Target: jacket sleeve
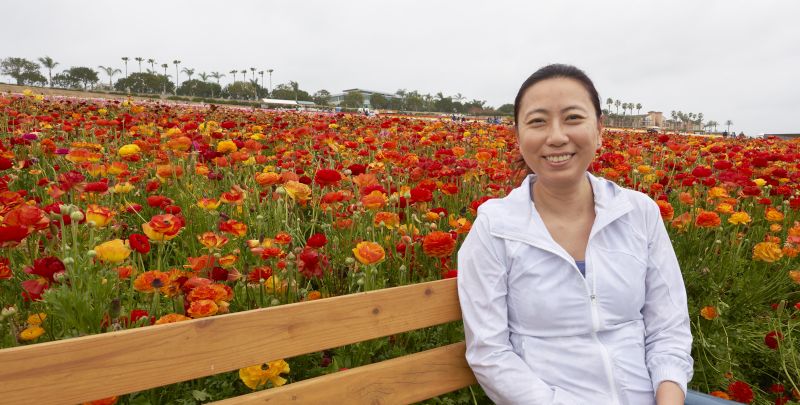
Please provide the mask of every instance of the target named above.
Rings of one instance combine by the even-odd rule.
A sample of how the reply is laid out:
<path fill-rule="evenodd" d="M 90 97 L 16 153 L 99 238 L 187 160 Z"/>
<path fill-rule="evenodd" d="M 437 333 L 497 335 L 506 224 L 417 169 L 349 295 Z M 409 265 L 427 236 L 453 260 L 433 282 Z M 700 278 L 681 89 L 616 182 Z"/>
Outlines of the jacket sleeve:
<path fill-rule="evenodd" d="M 685 287 L 678 261 L 656 203 L 649 201 L 646 217 L 648 228 L 648 261 L 645 302 L 642 311 L 645 328 L 645 345 L 646 361 L 655 393 L 662 381 L 672 381 L 678 384 L 686 395 L 688 382 L 693 376 L 693 360 L 691 356 L 692 340 Z"/>
<path fill-rule="evenodd" d="M 507 296 L 507 277 L 506 260 L 502 240 L 495 240 L 490 236 L 487 216 L 479 215 L 458 253 L 458 293 L 462 311 L 466 340 L 466 359 L 480 384 L 491 399 L 498 404 L 521 404 L 538 405 L 575 404 L 566 392 L 549 386 L 536 376 L 523 360 L 513 351 L 509 338 Z"/>

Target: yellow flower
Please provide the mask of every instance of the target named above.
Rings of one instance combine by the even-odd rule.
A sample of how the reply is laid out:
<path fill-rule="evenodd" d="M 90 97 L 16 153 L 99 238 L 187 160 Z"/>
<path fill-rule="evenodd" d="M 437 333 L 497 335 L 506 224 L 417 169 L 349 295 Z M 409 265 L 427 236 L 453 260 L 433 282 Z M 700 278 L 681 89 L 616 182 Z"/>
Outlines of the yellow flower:
<path fill-rule="evenodd" d="M 783 213 L 782 213 L 774 208 L 770 207 L 771 208 L 768 208 L 765 214 L 766 219 L 770 222 L 779 222 L 783 221 L 784 217 Z"/>
<path fill-rule="evenodd" d="M 118 150 L 118 155 L 122 157 L 125 157 L 134 155 L 139 154 L 141 150 L 139 146 L 135 144 L 127 144 L 123 146 Z"/>
<path fill-rule="evenodd" d="M 282 281 L 278 276 L 272 275 L 265 280 L 264 284 L 266 292 L 272 294 L 272 293 L 281 294 L 285 292 L 287 287 L 287 283 Z"/>
<path fill-rule="evenodd" d="M 722 214 L 731 214 L 735 211 L 733 211 L 733 207 L 729 204 L 725 203 L 719 203 L 715 209 L 716 212 Z"/>
<path fill-rule="evenodd" d="M 238 150 L 237 146 L 233 141 L 229 140 L 225 140 L 218 143 L 216 148 L 217 152 L 221 153 L 225 153 L 234 152 Z"/>
<path fill-rule="evenodd" d="M 219 207 L 221 203 L 220 201 L 216 199 L 206 198 L 202 198 L 197 202 L 197 206 L 205 210 L 214 210 Z"/>
<path fill-rule="evenodd" d="M 19 336 L 20 340 L 27 341 L 35 340 L 42 335 L 45 331 L 41 326 L 37 325 L 32 325 L 20 332 Z"/>
<path fill-rule="evenodd" d="M 120 239 L 116 239 L 102 243 L 93 249 L 97 253 L 97 257 L 104 262 L 113 263 L 119 263 L 128 258 L 131 253 L 130 248 Z"/>
<path fill-rule="evenodd" d="M 763 187 L 766 183 L 766 180 L 765 180 L 761 178 L 758 178 L 752 181 L 759 187 Z"/>
<path fill-rule="evenodd" d="M 35 325 L 41 325 L 46 318 L 48 316 L 44 313 L 37 313 L 35 314 L 31 314 L 27 319 L 27 323 L 32 326 Z"/>
<path fill-rule="evenodd" d="M 712 198 L 722 198 L 727 197 L 729 196 L 727 192 L 724 188 L 720 187 L 712 187 L 708 192 L 708 196 Z"/>
<path fill-rule="evenodd" d="M 129 182 L 124 182 L 126 183 L 120 183 L 115 185 L 113 189 L 115 194 L 124 194 L 129 192 L 133 190 L 134 186 Z"/>
<path fill-rule="evenodd" d="M 270 381 L 274 387 L 283 386 L 287 381 L 279 375 L 291 372 L 289 366 L 284 360 L 277 360 L 268 363 L 267 365 L 268 369 L 264 370 L 261 365 L 256 365 L 240 369 L 239 374 L 240 378 L 245 385 L 254 390 Z"/>
<path fill-rule="evenodd" d="M 297 181 L 291 180 L 286 182 L 283 186 L 289 196 L 295 201 L 303 205 L 309 200 L 311 195 L 311 191 L 310 187 L 304 184 Z"/>
<path fill-rule="evenodd" d="M 749 215 L 745 212 L 734 212 L 728 220 L 729 223 L 734 225 L 747 224 L 751 222 L 751 219 Z"/>
<path fill-rule="evenodd" d="M 781 259 L 783 255 L 782 251 L 780 247 L 777 243 L 771 242 L 762 242 L 755 245 L 753 249 L 753 259 L 770 263 L 777 261 Z"/>
<path fill-rule="evenodd" d="M 87 207 L 86 214 L 86 220 L 89 221 L 94 222 L 95 226 L 101 228 L 107 226 L 111 221 L 115 214 L 114 211 L 106 207 L 105 207 L 92 204 Z"/>

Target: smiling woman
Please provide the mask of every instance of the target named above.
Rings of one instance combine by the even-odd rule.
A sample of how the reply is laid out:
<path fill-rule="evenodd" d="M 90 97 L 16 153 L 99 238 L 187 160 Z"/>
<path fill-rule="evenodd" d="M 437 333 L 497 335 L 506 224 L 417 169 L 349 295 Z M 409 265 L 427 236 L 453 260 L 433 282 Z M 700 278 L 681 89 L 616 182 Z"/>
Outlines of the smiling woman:
<path fill-rule="evenodd" d="M 525 80 L 515 100 L 515 117 L 521 160 L 529 174 L 506 198 L 489 200 L 479 207 L 476 221 L 458 253 L 459 291 L 467 344 L 466 358 L 482 387 L 497 404 L 683 404 L 692 374 L 691 337 L 685 289 L 680 269 L 656 203 L 644 194 L 624 188 L 586 172 L 601 144 L 602 119 L 598 94 L 587 74 L 572 66 L 554 64 L 541 69 Z"/>

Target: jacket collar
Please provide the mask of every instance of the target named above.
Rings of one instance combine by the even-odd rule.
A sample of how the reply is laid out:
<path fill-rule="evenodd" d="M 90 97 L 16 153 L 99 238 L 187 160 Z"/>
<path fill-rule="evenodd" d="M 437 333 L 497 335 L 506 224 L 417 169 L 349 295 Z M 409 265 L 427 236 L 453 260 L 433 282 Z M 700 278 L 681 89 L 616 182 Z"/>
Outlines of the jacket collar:
<path fill-rule="evenodd" d="M 536 174 L 530 174 L 522 182 L 520 186 L 512 190 L 500 203 L 501 210 L 493 221 L 491 233 L 499 237 L 516 240 L 539 246 L 550 246 L 552 250 L 563 250 L 554 242 L 537 211 L 533 209 L 534 205 L 530 199 L 530 189 L 536 178 Z M 596 216 L 590 235 L 590 239 L 598 232 L 614 221 L 632 210 L 633 206 L 621 187 L 610 181 L 597 177 L 587 172 L 587 176 L 590 181 L 594 196 Z M 554 249 L 552 245 L 556 245 L 559 249 Z"/>

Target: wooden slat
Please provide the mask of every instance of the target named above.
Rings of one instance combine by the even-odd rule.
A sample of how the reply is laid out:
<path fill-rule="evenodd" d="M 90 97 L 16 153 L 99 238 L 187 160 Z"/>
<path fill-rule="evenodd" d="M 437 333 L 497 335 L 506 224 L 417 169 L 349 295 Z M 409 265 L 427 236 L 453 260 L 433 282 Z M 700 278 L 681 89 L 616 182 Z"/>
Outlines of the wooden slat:
<path fill-rule="evenodd" d="M 461 318 L 455 279 L 443 280 L 301 303 L 218 316 L 166 325 L 162 325 L 0 350 L 0 403 L 29 403 L 33 394 L 37 404 L 75 403 L 133 392 L 224 372 L 272 360 L 300 355 L 457 320 Z"/>
<path fill-rule="evenodd" d="M 213 403 L 215 405 L 295 404 L 331 404 L 366 405 L 411 404 L 475 384 L 476 380 L 465 359 L 465 344 L 462 342 L 438 348 L 328 375 Z"/>

